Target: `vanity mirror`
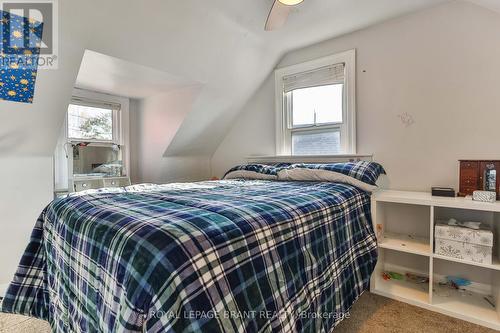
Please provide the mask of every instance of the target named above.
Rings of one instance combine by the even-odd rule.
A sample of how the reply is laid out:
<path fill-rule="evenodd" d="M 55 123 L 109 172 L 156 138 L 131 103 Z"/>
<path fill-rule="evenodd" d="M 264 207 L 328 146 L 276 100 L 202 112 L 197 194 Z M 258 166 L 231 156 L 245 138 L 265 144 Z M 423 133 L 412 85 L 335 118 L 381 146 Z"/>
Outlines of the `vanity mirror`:
<path fill-rule="evenodd" d="M 119 177 L 123 175 L 123 165 L 122 152 L 120 146 L 116 145 L 72 145 L 73 157 L 73 175 L 75 178 L 80 177 Z"/>

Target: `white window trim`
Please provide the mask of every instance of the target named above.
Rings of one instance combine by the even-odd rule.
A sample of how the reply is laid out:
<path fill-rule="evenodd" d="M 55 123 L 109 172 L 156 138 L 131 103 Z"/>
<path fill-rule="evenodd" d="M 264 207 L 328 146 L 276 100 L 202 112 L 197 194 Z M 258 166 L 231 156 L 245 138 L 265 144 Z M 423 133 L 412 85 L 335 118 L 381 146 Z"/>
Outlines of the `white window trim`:
<path fill-rule="evenodd" d="M 285 120 L 290 119 L 286 115 L 287 110 L 286 105 L 286 97 L 283 93 L 284 89 L 283 84 L 283 77 L 304 72 L 339 63 L 345 63 L 345 72 L 344 95 L 346 106 L 343 117 L 345 121 L 341 127 L 341 133 L 343 149 L 342 154 L 356 154 L 357 147 L 356 146 L 356 85 L 355 77 L 356 71 L 356 49 L 346 51 L 318 59 L 286 67 L 275 70 L 275 100 L 276 122 L 276 155 L 291 155 L 291 133 Z M 340 127 L 336 125 L 332 124 L 333 127 Z"/>

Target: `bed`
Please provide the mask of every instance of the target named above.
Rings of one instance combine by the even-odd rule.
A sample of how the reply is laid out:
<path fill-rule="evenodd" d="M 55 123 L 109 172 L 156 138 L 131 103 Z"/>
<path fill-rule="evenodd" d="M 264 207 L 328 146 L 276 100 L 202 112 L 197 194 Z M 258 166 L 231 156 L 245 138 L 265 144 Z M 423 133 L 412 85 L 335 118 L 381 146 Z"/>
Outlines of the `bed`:
<path fill-rule="evenodd" d="M 2 312 L 23 314 L 50 321 L 53 332 L 330 332 L 348 315 L 349 309 L 366 289 L 377 259 L 377 245 L 371 222 L 369 193 L 349 184 L 330 182 L 269 181 L 261 180 L 223 180 L 194 183 L 159 185 L 137 185 L 124 188 L 97 190 L 75 194 L 54 201 L 43 211 L 36 223 L 28 246 L 2 304 Z"/>

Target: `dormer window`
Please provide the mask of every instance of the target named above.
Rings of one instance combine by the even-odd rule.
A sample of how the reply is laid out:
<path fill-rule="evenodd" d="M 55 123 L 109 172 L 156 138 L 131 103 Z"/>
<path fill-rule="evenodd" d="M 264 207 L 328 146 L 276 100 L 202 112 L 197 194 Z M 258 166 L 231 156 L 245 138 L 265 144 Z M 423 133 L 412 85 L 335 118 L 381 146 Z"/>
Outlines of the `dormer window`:
<path fill-rule="evenodd" d="M 276 70 L 276 99 L 277 121 L 276 138 L 278 155 L 326 155 L 351 154 L 356 152 L 355 113 L 355 51 L 351 50 L 340 54 Z"/>
<path fill-rule="evenodd" d="M 74 142 L 94 142 L 119 143 L 120 105 L 95 102 L 91 101 L 86 101 L 79 99 L 73 99 L 68 108 L 67 127 L 68 140 Z"/>

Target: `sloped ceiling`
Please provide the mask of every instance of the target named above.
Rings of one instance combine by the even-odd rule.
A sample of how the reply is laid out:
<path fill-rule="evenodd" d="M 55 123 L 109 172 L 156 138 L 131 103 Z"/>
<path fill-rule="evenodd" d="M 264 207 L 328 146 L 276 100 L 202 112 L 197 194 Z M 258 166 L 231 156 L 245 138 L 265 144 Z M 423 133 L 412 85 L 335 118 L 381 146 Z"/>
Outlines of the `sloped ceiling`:
<path fill-rule="evenodd" d="M 436 5 L 447 1 L 441 0 L 325 0 L 305 1 L 295 9 L 284 28 L 274 32 L 265 32 L 262 27 L 272 1 L 233 1 L 229 6 L 218 0 L 220 14 L 227 23 L 225 34 L 234 33 L 235 41 L 228 46 L 231 50 L 224 50 L 223 66 L 214 68 L 214 75 L 218 76 L 217 89 L 210 98 L 211 103 L 206 103 L 205 96 L 201 96 L 183 123 L 166 152 L 165 156 L 188 155 L 211 155 L 219 144 L 241 108 L 274 68 L 284 54 L 291 50 L 360 29 L 382 21 L 430 6 Z"/>
<path fill-rule="evenodd" d="M 272 0 L 150 0 L 146 1 L 126 0 L 65 0 L 59 2 L 59 70 L 40 70 L 33 105 L 0 102 L 0 154 L 41 155 L 50 156 L 53 152 L 59 131 L 84 52 L 87 49 L 158 70 L 191 82 L 200 82 L 203 88 L 194 102 L 194 108 L 187 116 L 170 145 L 165 143 L 165 155 L 211 155 L 221 140 L 241 108 L 287 51 L 355 30 L 397 16 L 447 1 L 446 0 L 307 0 L 294 10 L 286 27 L 276 32 L 264 32 L 263 28 Z"/>
<path fill-rule="evenodd" d="M 475 4 L 489 9 L 500 13 L 500 1 L 498 0 L 467 0 L 467 1 Z"/>
<path fill-rule="evenodd" d="M 199 85 L 197 82 L 191 82 L 152 68 L 140 65 L 96 52 L 87 49 L 84 54 L 77 78 L 76 83 L 77 88 L 128 97 L 130 98 L 141 99 L 161 94 L 191 86 Z"/>

